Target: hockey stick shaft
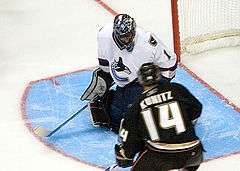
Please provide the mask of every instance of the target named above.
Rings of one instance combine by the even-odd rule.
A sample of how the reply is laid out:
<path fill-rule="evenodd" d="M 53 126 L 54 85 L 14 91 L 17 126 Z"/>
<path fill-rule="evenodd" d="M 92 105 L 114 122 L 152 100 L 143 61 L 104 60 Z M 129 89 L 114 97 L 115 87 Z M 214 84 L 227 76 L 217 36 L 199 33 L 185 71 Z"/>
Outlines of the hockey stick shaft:
<path fill-rule="evenodd" d="M 48 134 L 47 137 L 50 137 L 51 136 L 56 132 L 62 127 L 66 124 L 71 120 L 74 118 L 85 109 L 87 108 L 88 104 L 87 104 L 84 106 L 74 114 L 61 124 Z"/>

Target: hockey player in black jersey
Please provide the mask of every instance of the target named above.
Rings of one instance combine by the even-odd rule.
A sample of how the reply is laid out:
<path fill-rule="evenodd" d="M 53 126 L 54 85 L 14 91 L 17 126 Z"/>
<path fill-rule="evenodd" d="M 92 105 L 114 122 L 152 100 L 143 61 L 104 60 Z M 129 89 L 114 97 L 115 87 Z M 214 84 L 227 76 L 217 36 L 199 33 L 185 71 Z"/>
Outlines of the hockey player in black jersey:
<path fill-rule="evenodd" d="M 161 80 L 160 68 L 156 65 L 152 63 L 147 63 L 142 65 L 138 73 L 138 81 L 144 86 L 144 91 L 136 102 L 130 107 L 126 116 L 122 121 L 121 127 L 119 133 L 119 139 L 120 143 L 115 145 L 115 151 L 117 164 L 121 167 L 127 167 L 132 166 L 131 171 L 167 171 L 173 169 L 179 169 L 187 171 L 196 171 L 203 159 L 202 153 L 203 149 L 201 142 L 196 135 L 194 128 L 194 124 L 201 113 L 202 109 L 202 105 L 183 85 L 176 83 L 171 83 L 167 81 Z M 134 162 L 135 156 L 138 152 L 138 156 Z"/>

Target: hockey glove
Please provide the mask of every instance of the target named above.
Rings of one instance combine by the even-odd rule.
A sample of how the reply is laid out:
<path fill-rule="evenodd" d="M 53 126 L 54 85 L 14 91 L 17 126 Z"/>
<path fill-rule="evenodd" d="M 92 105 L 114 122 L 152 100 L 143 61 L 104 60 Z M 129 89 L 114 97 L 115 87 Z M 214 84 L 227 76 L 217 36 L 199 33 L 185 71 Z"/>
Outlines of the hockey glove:
<path fill-rule="evenodd" d="M 99 68 L 97 68 L 97 69 L 93 71 L 92 79 L 90 84 L 81 97 L 81 100 L 93 100 L 96 96 L 101 97 L 105 95 L 105 94 L 109 89 L 112 86 L 113 80 L 110 74 L 106 72 L 105 72 Z"/>
<path fill-rule="evenodd" d="M 116 162 L 118 165 L 119 166 L 125 168 L 133 165 L 133 159 L 129 158 L 128 159 L 125 155 L 124 149 L 120 146 L 122 145 L 116 144 L 115 147 Z"/>

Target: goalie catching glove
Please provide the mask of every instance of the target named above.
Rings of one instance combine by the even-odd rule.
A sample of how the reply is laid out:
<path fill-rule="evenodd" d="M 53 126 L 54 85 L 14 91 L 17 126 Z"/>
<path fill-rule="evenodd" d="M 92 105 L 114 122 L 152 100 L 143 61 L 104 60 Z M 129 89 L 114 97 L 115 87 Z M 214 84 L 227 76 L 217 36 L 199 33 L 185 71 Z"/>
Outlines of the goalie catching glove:
<path fill-rule="evenodd" d="M 111 73 L 104 72 L 102 69 L 98 68 L 97 69 L 93 71 L 92 79 L 90 84 L 81 97 L 81 100 L 93 100 L 96 96 L 100 97 L 104 96 L 111 86 L 113 82 L 113 80 L 110 74 Z"/>

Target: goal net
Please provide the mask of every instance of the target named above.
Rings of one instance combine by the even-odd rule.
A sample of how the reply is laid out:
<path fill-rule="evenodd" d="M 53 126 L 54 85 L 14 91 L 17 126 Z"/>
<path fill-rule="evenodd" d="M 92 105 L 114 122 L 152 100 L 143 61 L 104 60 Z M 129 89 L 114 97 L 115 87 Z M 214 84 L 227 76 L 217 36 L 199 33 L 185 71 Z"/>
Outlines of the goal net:
<path fill-rule="evenodd" d="M 218 48 L 240 45 L 240 0 L 171 0 L 172 6 L 172 19 L 174 39 L 174 45 L 175 51 L 177 55 L 192 54 L 200 53 L 211 49 Z"/>

